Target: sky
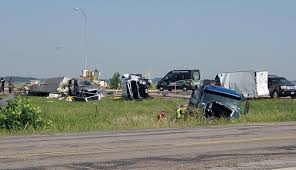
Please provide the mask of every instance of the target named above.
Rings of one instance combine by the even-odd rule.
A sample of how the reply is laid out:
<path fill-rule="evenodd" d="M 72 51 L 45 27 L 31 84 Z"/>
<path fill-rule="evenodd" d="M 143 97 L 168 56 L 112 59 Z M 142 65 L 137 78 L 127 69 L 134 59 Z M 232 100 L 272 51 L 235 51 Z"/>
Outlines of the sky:
<path fill-rule="evenodd" d="M 164 0 L 30 0 L 1 0 L 0 5 L 0 76 L 21 76 L 42 78 L 59 76 L 76 77 L 80 76 L 83 65 L 83 58 L 86 57 L 86 68 L 91 69 L 100 69 L 102 78 L 109 78 L 116 72 L 123 73 L 141 73 L 146 74 L 150 73 L 151 77 L 162 77 L 172 69 L 200 69 L 202 78 L 213 79 L 216 74 L 222 72 L 253 70 L 267 70 L 271 74 L 283 76 L 291 80 L 295 80 L 296 57 L 296 1 L 291 0 Z M 82 13 L 72 8 L 81 8 L 86 14 L 87 19 L 86 30 L 86 46 L 85 48 L 84 19 Z"/>

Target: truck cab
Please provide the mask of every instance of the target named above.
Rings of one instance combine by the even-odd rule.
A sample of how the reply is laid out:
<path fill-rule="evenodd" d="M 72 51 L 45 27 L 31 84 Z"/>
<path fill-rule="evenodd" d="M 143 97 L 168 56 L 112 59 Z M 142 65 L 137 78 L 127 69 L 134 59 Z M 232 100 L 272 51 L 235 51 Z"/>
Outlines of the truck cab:
<path fill-rule="evenodd" d="M 193 91 L 191 97 L 189 101 L 189 106 L 194 107 L 200 108 L 203 112 L 204 113 L 204 117 L 209 118 L 236 118 L 240 117 L 242 102 L 242 94 L 238 93 L 237 91 L 218 86 L 208 85 L 200 87 L 200 88 Z"/>

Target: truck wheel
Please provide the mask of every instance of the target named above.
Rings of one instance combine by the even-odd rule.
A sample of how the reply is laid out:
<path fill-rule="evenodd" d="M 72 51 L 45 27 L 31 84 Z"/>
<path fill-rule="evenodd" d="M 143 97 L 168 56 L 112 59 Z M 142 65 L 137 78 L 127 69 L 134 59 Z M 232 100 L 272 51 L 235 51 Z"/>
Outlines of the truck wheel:
<path fill-rule="evenodd" d="M 159 91 L 163 91 L 164 90 L 162 86 L 159 88 Z"/>
<path fill-rule="evenodd" d="M 273 91 L 271 95 L 272 98 L 278 98 L 279 96 L 278 97 L 278 92 L 277 91 Z"/>
<path fill-rule="evenodd" d="M 183 91 L 187 91 L 187 87 L 185 86 L 181 89 L 183 89 Z"/>
<path fill-rule="evenodd" d="M 296 95 L 292 95 L 291 97 L 292 99 L 296 99 Z"/>

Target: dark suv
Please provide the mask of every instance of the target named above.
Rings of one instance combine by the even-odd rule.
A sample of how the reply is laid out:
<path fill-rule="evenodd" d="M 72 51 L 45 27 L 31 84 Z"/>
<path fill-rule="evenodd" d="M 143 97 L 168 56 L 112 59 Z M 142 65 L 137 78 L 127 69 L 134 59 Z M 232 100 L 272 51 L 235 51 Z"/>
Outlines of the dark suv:
<path fill-rule="evenodd" d="M 160 91 L 167 90 L 171 91 L 172 90 L 176 88 L 177 89 L 183 89 L 184 91 L 188 90 L 192 90 L 196 87 L 194 86 L 198 86 L 200 81 L 200 72 L 197 68 L 196 70 L 173 70 L 168 73 L 167 74 L 167 75 L 158 82 L 157 87 Z"/>
<path fill-rule="evenodd" d="M 281 97 L 285 97 L 289 96 L 292 98 L 296 98 L 296 86 L 286 79 L 287 78 L 271 75 L 269 75 L 268 78 L 268 86 L 270 94 L 271 97 L 274 98 Z"/>

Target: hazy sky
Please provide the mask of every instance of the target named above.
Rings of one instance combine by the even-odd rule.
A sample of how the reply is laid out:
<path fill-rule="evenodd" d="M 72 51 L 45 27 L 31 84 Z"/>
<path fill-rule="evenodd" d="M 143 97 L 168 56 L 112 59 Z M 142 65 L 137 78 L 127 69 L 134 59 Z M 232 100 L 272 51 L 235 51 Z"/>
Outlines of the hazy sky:
<path fill-rule="evenodd" d="M 78 77 L 83 67 L 83 57 L 86 53 L 87 68 L 100 68 L 103 78 L 109 78 L 114 72 L 127 73 L 143 73 L 150 72 L 153 77 L 161 77 L 172 69 L 182 69 L 199 68 L 203 78 L 213 78 L 217 72 L 251 70 L 267 70 L 273 74 L 285 76 L 289 79 L 296 79 L 295 71 L 296 63 L 296 0 L 290 0 L 144 0 L 42 0 L 1 0 L 0 7 L 0 75 L 7 75 L 41 77 L 52 77 L 61 76 Z M 87 51 L 84 50 L 84 16 L 72 9 L 76 7 L 82 8 L 87 13 Z"/>

